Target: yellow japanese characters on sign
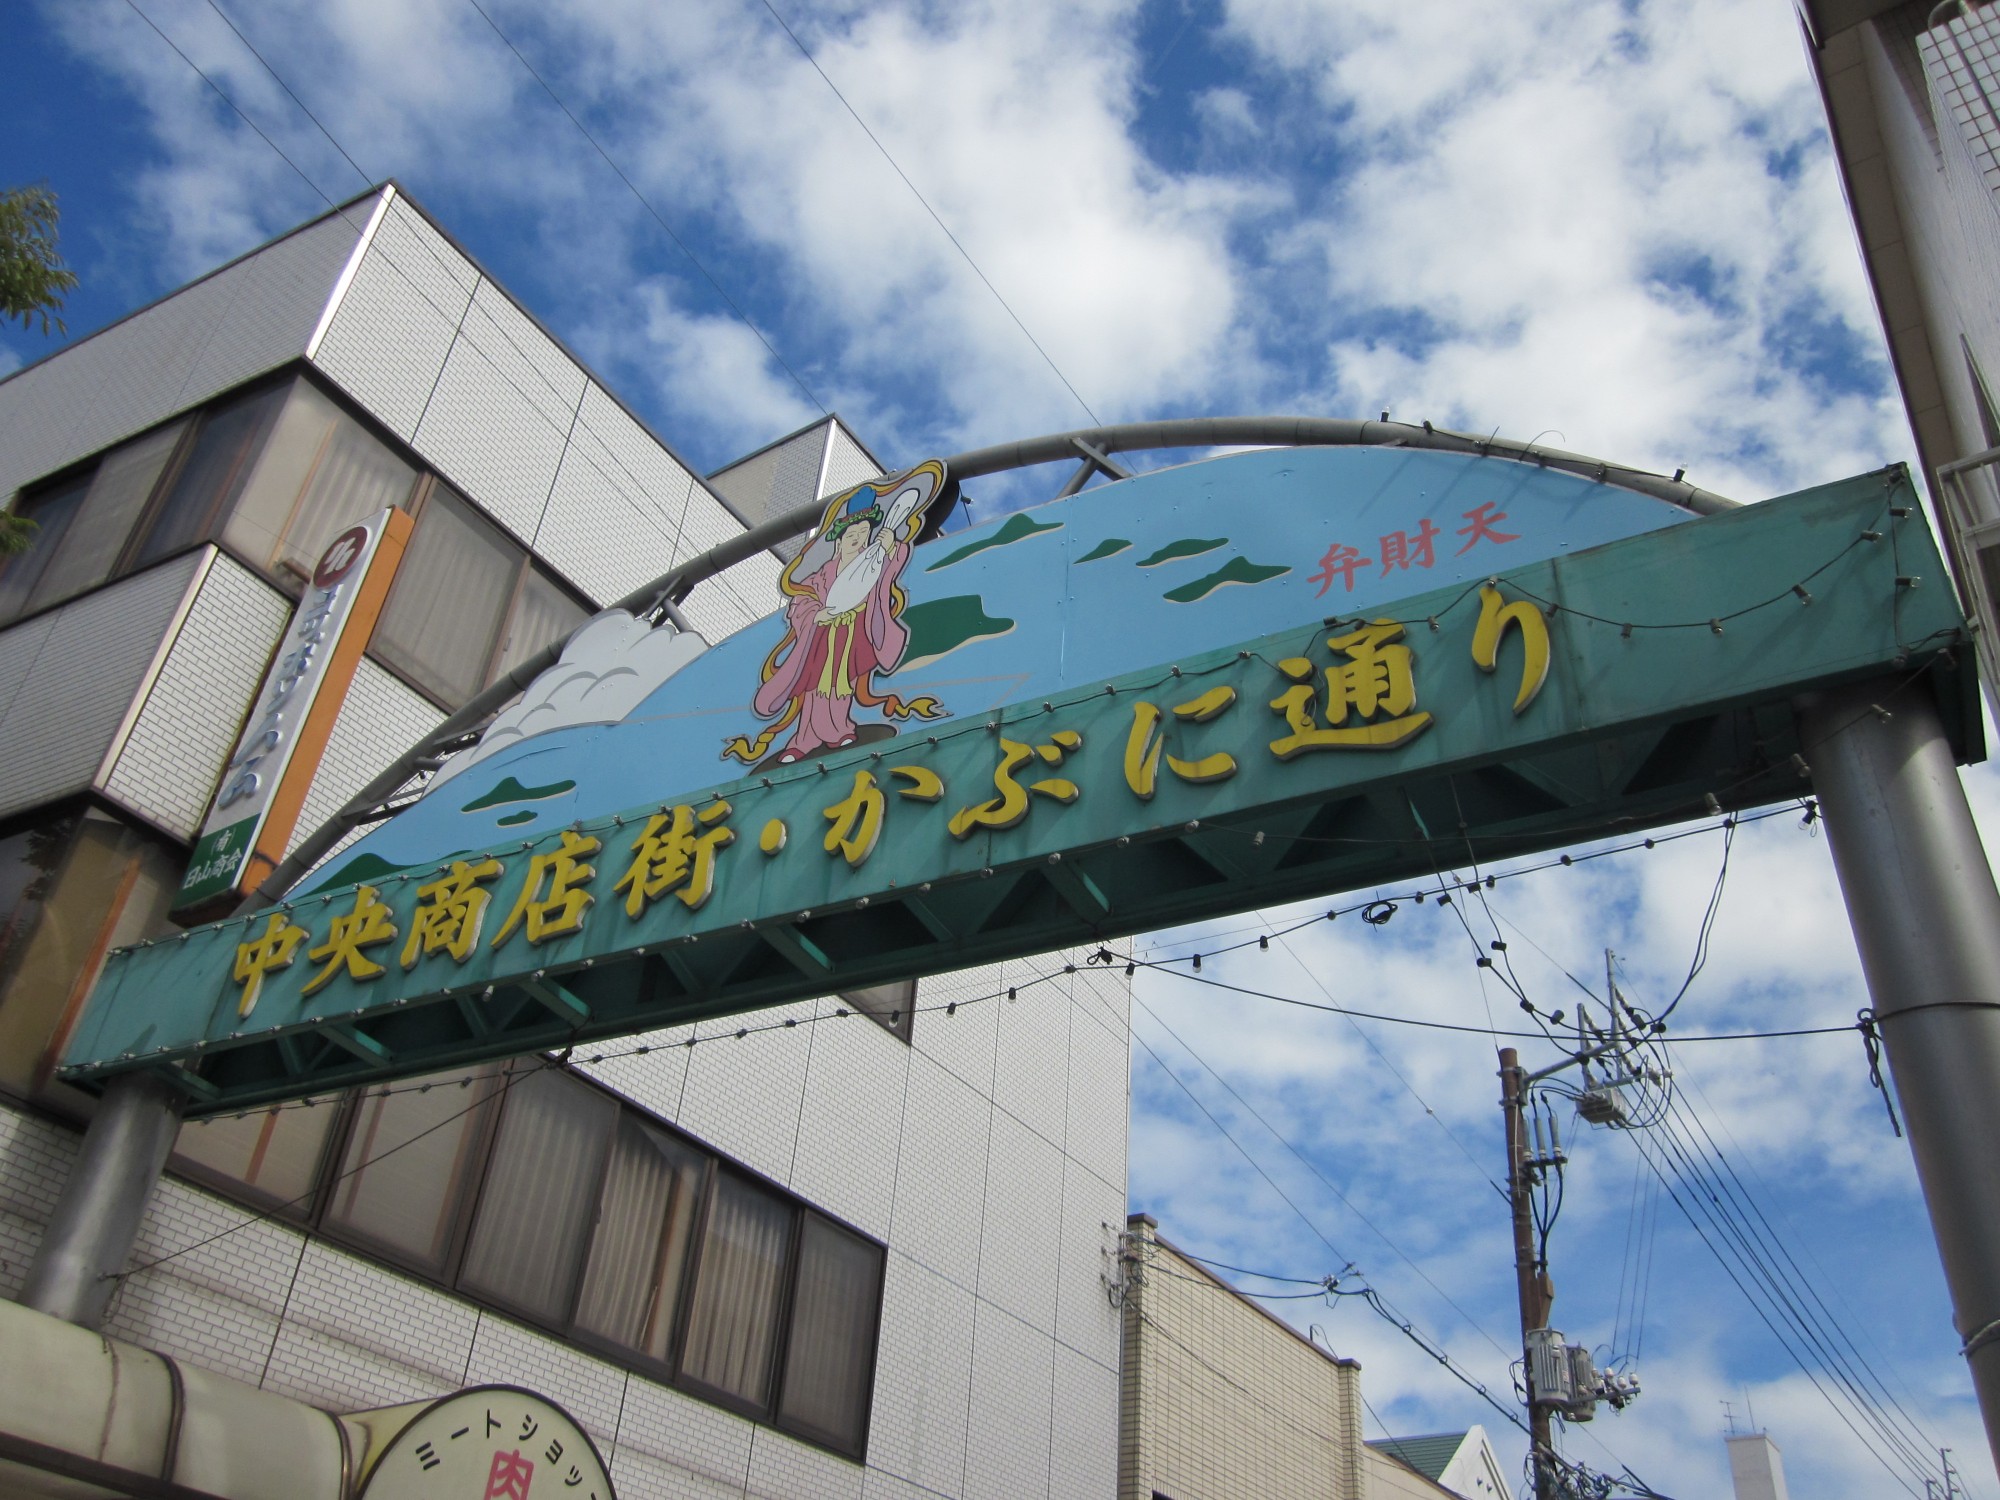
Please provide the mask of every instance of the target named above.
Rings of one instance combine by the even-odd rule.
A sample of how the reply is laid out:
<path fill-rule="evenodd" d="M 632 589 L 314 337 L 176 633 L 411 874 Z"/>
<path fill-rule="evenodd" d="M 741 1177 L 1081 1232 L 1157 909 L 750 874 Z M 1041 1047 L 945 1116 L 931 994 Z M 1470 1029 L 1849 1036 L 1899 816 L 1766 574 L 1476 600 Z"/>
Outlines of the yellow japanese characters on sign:
<path fill-rule="evenodd" d="M 291 966 L 300 946 L 311 939 L 308 930 L 291 923 L 285 912 L 271 913 L 262 933 L 237 947 L 233 975 L 235 981 L 242 986 L 238 1010 L 239 1017 L 248 1016 L 255 1007 L 265 974 Z"/>
<path fill-rule="evenodd" d="M 1524 652 L 1521 679 L 1512 707 L 1517 717 L 1533 702 L 1548 678 L 1551 660 L 1551 643 L 1547 621 L 1535 603 L 1521 600 L 1506 605 L 1498 588 L 1490 582 L 1479 590 L 1481 609 L 1472 644 L 1472 659 L 1481 670 L 1490 674 L 1497 670 L 1500 641 L 1510 626 L 1520 633 Z"/>
<path fill-rule="evenodd" d="M 537 945 L 548 939 L 581 931 L 585 914 L 596 898 L 582 889 L 596 874 L 595 866 L 583 861 L 603 848 L 599 839 L 564 829 L 558 849 L 532 857 L 512 911 L 491 944 L 497 949 L 525 922 L 526 941 Z"/>
<path fill-rule="evenodd" d="M 1295 683 L 1270 704 L 1283 719 L 1291 732 L 1270 744 L 1272 754 L 1284 761 L 1310 750 L 1357 749 L 1388 750 L 1407 743 L 1434 722 L 1431 713 L 1417 710 L 1412 651 L 1399 643 L 1405 631 L 1399 622 L 1380 620 L 1326 640 L 1329 648 L 1347 659 L 1324 669 L 1324 696 L 1311 684 L 1315 665 L 1305 657 L 1280 659 L 1277 670 Z"/>
<path fill-rule="evenodd" d="M 401 955 L 401 967 L 409 970 L 421 958 L 442 951 L 461 964 L 476 947 L 490 895 L 482 884 L 497 878 L 504 868 L 499 860 L 491 857 L 476 862 L 454 861 L 442 878 L 418 887 L 418 905 L 414 913 L 408 938 Z"/>
<path fill-rule="evenodd" d="M 1045 744 L 1031 745 L 1001 736 L 998 742 L 1002 753 L 1001 765 L 992 773 L 996 796 L 987 801 L 960 809 L 948 822 L 948 830 L 955 838 L 964 839 L 979 829 L 1006 830 L 1019 824 L 1028 814 L 1030 792 L 1063 804 L 1075 802 L 1081 793 L 1075 781 L 1062 777 L 1046 777 L 1023 784 L 1016 775 L 1025 768 L 1039 769 L 1036 762 L 1060 768 L 1066 756 L 1081 749 L 1082 737 L 1074 731 L 1056 730 Z"/>
<path fill-rule="evenodd" d="M 613 889 L 626 892 L 625 909 L 629 917 L 638 918 L 650 903 L 672 893 L 690 910 L 700 909 L 714 891 L 716 852 L 734 841 L 735 833 L 725 823 L 732 810 L 730 803 L 717 799 L 697 813 L 689 806 L 677 805 L 650 818 L 641 834 L 632 844 L 633 860 Z M 784 840 L 781 824 L 776 842 L 781 849 Z"/>
<path fill-rule="evenodd" d="M 372 980 L 385 972 L 384 966 L 370 959 L 362 949 L 392 942 L 398 934 L 390 907 L 380 900 L 377 887 L 364 884 L 356 888 L 351 911 L 332 917 L 326 941 L 308 951 L 308 958 L 324 967 L 300 989 L 302 996 L 316 993 L 342 972 L 357 980 Z"/>
<path fill-rule="evenodd" d="M 531 946 L 582 932 L 589 918 L 602 839 L 573 827 L 522 863 L 496 853 L 455 860 L 415 887 L 404 930 L 376 885 L 356 887 L 348 910 L 332 913 L 318 943 L 294 912 L 275 912 L 237 947 L 233 972 L 240 1016 L 254 1009 L 267 976 L 290 967 L 302 950 L 316 967 L 299 992 L 310 997 L 342 977 L 363 985 L 379 978 L 399 936 L 402 970 L 441 955 L 462 966 L 478 951 L 494 895 L 512 869 L 520 876 L 510 909 L 487 947 L 498 950 L 520 931 Z M 1325 660 L 1286 655 L 1270 663 L 1286 684 L 1268 704 L 1285 731 L 1266 743 L 1280 764 L 1318 751 L 1392 751 L 1422 735 L 1436 720 L 1419 702 L 1418 661 L 1400 621 L 1377 619 L 1329 625 Z M 1156 701 L 1147 689 L 1132 697 L 1116 773 L 1134 798 L 1150 803 L 1165 782 L 1204 788 L 1239 775 L 1248 720 L 1228 735 L 1229 716 L 1241 700 L 1238 685 L 1223 683 Z M 630 859 L 614 886 L 627 917 L 636 921 L 670 895 L 690 914 L 706 905 L 719 887 L 722 852 L 735 841 L 731 803 L 718 796 L 705 804 L 664 807 L 649 816 L 629 846 Z M 990 796 L 961 805 L 943 821 L 953 840 L 1018 829 L 1041 800 L 1065 807 L 1082 798 L 1087 782 L 1076 774 L 1085 739 L 1077 729 L 1058 727 L 1041 734 L 996 734 Z M 944 775 L 924 764 L 876 766 L 877 753 L 819 808 L 826 825 L 818 843 L 827 856 L 857 870 L 882 849 L 898 819 L 922 818 L 947 795 Z M 1548 619 L 1532 600 L 1509 601 L 1491 580 L 1478 590 L 1479 611 L 1470 642 L 1471 661 L 1481 673 L 1494 674 L 1518 637 L 1521 673 L 1513 683 L 1512 712 L 1518 716 L 1533 704 L 1550 676 L 1553 653 Z M 765 859 L 778 860 L 790 845 L 788 818 L 802 815 L 796 798 L 759 825 L 756 843 Z"/>
<path fill-rule="evenodd" d="M 1129 788 L 1143 799 L 1150 800 L 1156 791 L 1159 767 L 1163 760 L 1170 772 L 1182 781 L 1201 784 L 1224 780 L 1236 773 L 1239 765 L 1233 755 L 1220 751 L 1188 761 L 1165 752 L 1165 717 L 1157 706 L 1143 699 L 1135 704 L 1133 725 L 1124 751 L 1124 777 Z M 1170 710 L 1175 719 L 1194 724 L 1206 723 L 1222 714 L 1237 701 L 1236 689 L 1224 684 Z"/>

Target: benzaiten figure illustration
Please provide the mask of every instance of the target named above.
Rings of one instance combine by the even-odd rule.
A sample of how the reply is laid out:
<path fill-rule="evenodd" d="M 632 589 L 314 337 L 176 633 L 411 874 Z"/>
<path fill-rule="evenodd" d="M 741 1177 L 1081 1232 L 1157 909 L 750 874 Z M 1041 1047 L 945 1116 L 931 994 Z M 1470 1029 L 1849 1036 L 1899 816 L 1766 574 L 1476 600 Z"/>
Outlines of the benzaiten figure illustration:
<path fill-rule="evenodd" d="M 777 720 L 753 739 L 739 735 L 727 741 L 721 755 L 754 765 L 785 764 L 896 733 L 887 723 L 855 723 L 855 707 L 878 710 L 887 720 L 938 718 L 946 712 L 934 698 L 878 693 L 873 679 L 894 671 L 904 655 L 909 633 L 900 620 L 906 598 L 897 583 L 928 510 L 946 488 L 943 464 L 935 459 L 892 478 L 868 483 L 831 499 L 809 544 L 785 568 L 779 580 L 789 628 L 763 664 L 763 682 L 751 703 L 758 717 Z M 767 761 L 771 744 L 789 728 L 791 738 Z"/>

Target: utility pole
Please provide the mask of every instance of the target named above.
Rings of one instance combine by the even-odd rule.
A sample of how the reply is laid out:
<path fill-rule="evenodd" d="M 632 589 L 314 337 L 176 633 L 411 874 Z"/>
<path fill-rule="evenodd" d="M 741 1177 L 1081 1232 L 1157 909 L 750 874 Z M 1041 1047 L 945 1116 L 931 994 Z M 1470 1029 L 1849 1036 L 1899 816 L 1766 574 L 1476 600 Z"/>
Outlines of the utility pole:
<path fill-rule="evenodd" d="M 1534 1333 L 1547 1328 L 1554 1290 L 1538 1259 L 1532 1212 L 1533 1167 L 1529 1158 L 1526 1117 L 1527 1088 L 1517 1049 L 1509 1047 L 1499 1053 L 1508 1166 L 1507 1183 L 1512 1219 L 1523 1350 L 1524 1381 L 1527 1388 L 1532 1450 L 1531 1459 L 1535 1500 L 1556 1500 L 1551 1406 L 1536 1400 Z"/>
<path fill-rule="evenodd" d="M 1555 1115 L 1548 1116 L 1549 1136 L 1545 1143 L 1531 1090 L 1540 1082 L 1575 1066 L 1582 1069 L 1583 1090 L 1574 1094 L 1579 1115 L 1593 1123 L 1617 1124 L 1627 1119 L 1620 1089 L 1656 1076 L 1642 1060 L 1636 1063 L 1620 1014 L 1621 1001 L 1612 974 L 1612 953 L 1606 953 L 1610 1016 L 1608 1030 L 1594 1025 L 1583 1005 L 1577 1008 L 1578 1050 L 1550 1066 L 1531 1074 L 1521 1066 L 1517 1048 L 1501 1048 L 1499 1059 L 1508 1164 L 1507 1195 L 1511 1214 L 1530 1436 L 1534 1500 L 1565 1500 L 1576 1493 L 1553 1446 L 1553 1417 L 1560 1415 L 1570 1422 L 1591 1422 L 1601 1401 L 1620 1410 L 1640 1393 L 1635 1373 L 1596 1369 L 1588 1345 L 1568 1345 L 1561 1332 L 1548 1326 L 1555 1292 L 1543 1257 L 1549 1223 L 1538 1227 L 1534 1215 L 1535 1192 L 1552 1167 L 1560 1178 L 1566 1160 Z M 1593 1062 L 1605 1072 L 1593 1078 Z"/>

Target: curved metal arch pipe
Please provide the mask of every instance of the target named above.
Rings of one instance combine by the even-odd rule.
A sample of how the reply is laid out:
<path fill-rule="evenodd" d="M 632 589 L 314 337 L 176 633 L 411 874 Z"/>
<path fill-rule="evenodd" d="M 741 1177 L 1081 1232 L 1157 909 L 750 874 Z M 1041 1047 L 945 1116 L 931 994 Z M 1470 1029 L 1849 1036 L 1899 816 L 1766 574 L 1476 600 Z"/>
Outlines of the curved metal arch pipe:
<path fill-rule="evenodd" d="M 1494 436 L 1484 437 L 1437 428 L 1431 424 L 1302 417 L 1217 417 L 1178 419 L 1086 428 L 973 450 L 946 460 L 947 470 L 962 479 L 1068 459 L 1090 461 L 1085 445 L 1103 453 L 1229 446 L 1257 447 L 1360 446 L 1413 448 L 1506 459 L 1564 471 L 1664 500 L 1706 516 L 1737 507 L 1737 502 L 1673 478 L 1571 452 Z"/>
<path fill-rule="evenodd" d="M 1634 491 L 1707 516 L 1738 507 L 1738 503 L 1680 480 L 1582 455 L 1495 436 L 1481 437 L 1420 424 L 1307 417 L 1255 416 L 1174 419 L 1083 428 L 973 450 L 945 459 L 947 473 L 963 480 L 1070 459 L 1081 465 L 1061 494 L 1075 493 L 1097 471 L 1115 481 L 1129 476 L 1108 457 L 1113 453 L 1221 447 L 1368 446 L 1439 451 L 1534 464 Z M 566 639 L 532 656 L 461 707 L 355 794 L 339 812 L 305 838 L 237 908 L 240 913 L 273 904 L 355 827 L 389 815 L 397 795 L 412 778 L 472 741 L 493 716 L 561 656 Z M 824 502 L 817 500 L 765 522 L 670 570 L 610 606 L 638 615 L 661 616 L 686 629 L 676 606 L 699 584 L 758 553 L 811 529 L 822 513 Z"/>

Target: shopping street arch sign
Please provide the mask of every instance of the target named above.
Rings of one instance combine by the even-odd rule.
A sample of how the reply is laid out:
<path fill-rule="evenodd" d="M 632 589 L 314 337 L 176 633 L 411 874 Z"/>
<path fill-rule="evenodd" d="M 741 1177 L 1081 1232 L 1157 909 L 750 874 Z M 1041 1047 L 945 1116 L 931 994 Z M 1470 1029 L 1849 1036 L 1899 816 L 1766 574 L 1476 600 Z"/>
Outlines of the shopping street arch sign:
<path fill-rule="evenodd" d="M 350 847 L 279 906 L 113 954 L 70 1047 L 61 1076 L 90 1089 L 135 1069 L 170 1079 L 199 1114 L 666 1026 L 1552 847 L 1810 791 L 1792 707 L 1803 693 L 1892 671 L 1935 699 L 1960 760 L 1984 754 L 1965 621 L 1901 467 L 1703 518 L 1627 489 L 1498 457 L 1351 447 L 1242 453 L 1139 476 L 921 542 L 954 495 L 937 462 L 834 496 L 781 580 L 778 612 L 717 645 L 615 613 L 600 616 L 419 802 Z"/>

